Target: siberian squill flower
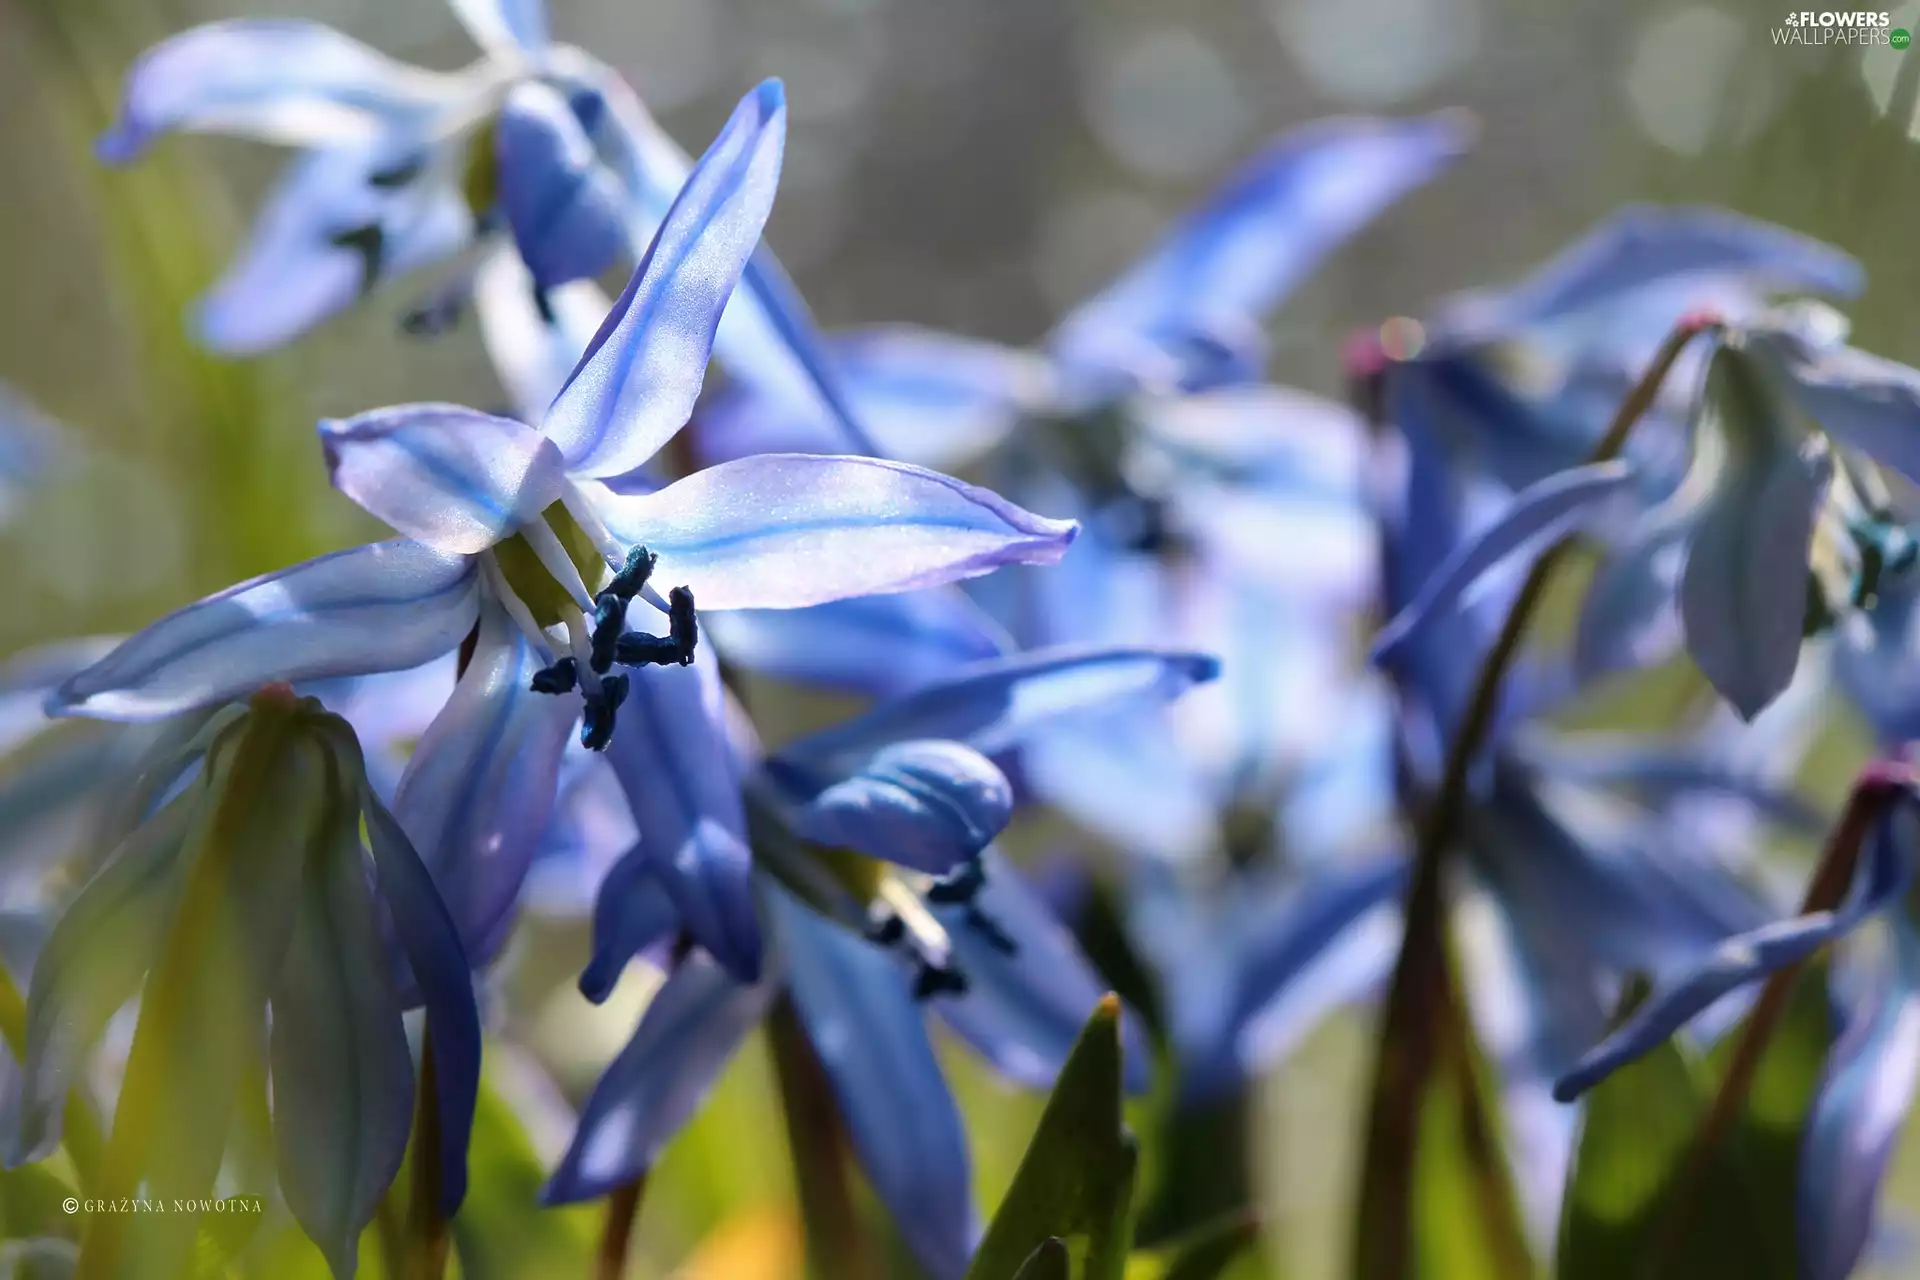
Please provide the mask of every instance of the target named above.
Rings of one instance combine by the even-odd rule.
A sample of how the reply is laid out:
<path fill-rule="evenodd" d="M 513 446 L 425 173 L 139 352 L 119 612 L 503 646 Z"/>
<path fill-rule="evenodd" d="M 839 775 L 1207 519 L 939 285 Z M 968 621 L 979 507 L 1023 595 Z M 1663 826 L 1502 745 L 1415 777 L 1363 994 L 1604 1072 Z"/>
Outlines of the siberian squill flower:
<path fill-rule="evenodd" d="M 422 996 L 437 1062 L 441 1211 L 452 1214 L 466 1190 L 466 1152 L 479 1078 L 480 1031 L 469 966 L 454 923 L 412 844 L 370 784 L 352 728 L 316 703 L 283 687 L 261 691 L 250 703 L 196 714 L 147 753 L 119 798 L 139 819 L 64 910 L 34 962 L 26 1012 L 26 1047 L 7 1159 L 9 1166 L 46 1157 L 60 1141 L 62 1108 L 88 1053 L 111 1015 L 145 987 L 114 1121 L 111 1161 L 126 1185 L 95 1188 L 104 1196 L 130 1194 L 137 1184 L 162 1197 L 206 1197 L 219 1171 L 249 1062 L 264 1040 L 281 1189 L 294 1215 L 340 1277 L 352 1276 L 359 1237 L 401 1165 L 414 1108 L 414 1071 L 394 968 L 387 960 L 382 931 L 397 942 Z M 150 1264 L 184 1256 L 193 1241 L 191 1214 L 90 1232 L 89 1261 L 111 1270 L 113 1242 Z"/>
<path fill-rule="evenodd" d="M 693 601 L 708 609 L 785 608 L 954 581 L 1012 563 L 1056 560 L 1077 531 L 1071 522 L 1041 519 L 990 493 L 920 468 L 865 458 L 763 455 L 701 471 L 657 491 L 626 493 L 603 482 L 637 469 L 679 428 L 698 394 L 716 322 L 759 235 L 774 194 L 786 117 L 777 81 L 749 93 L 697 168 L 633 277 L 538 428 L 451 405 L 400 405 L 320 428 L 334 484 L 405 536 L 323 557 L 230 589 L 156 622 L 61 688 L 52 705 L 65 713 L 138 720 L 224 700 L 268 682 L 410 669 L 473 640 L 462 679 L 408 764 L 395 806 L 446 895 L 476 964 L 498 945 L 550 802 L 567 729 L 584 712 L 581 742 L 598 750 L 615 738 L 616 714 L 631 685 L 614 665 L 691 662 L 697 641 Z M 669 613 L 668 637 L 626 630 L 627 605 L 640 597 Z M 674 586 L 666 600 L 650 584 L 654 576 Z M 672 754 L 671 740 L 644 749 Z"/>
<path fill-rule="evenodd" d="M 700 681 L 672 681 L 675 697 L 699 697 L 734 730 L 732 749 L 706 761 L 698 779 L 680 770 L 654 791 L 722 790 L 746 795 L 758 896 L 771 936 L 767 971 L 758 982 L 744 985 L 687 943 L 694 925 L 663 877 L 673 875 L 673 816 L 657 807 L 636 814 L 639 839 L 611 868 L 597 896 L 593 957 L 580 980 L 589 999 L 603 1000 L 630 959 L 648 954 L 671 971 L 633 1035 L 583 1107 L 578 1132 L 545 1194 L 552 1203 L 591 1199 L 646 1172 L 778 994 L 789 992 L 832 1084 L 858 1158 L 924 1267 L 940 1278 L 961 1275 L 976 1239 L 965 1134 L 923 1024 L 935 1014 L 1011 1081 L 1046 1088 L 1104 988 L 1067 933 L 990 844 L 1014 808 L 1012 789 L 998 766 L 1044 725 L 1094 714 L 1120 701 L 1161 703 L 1212 677 L 1217 665 L 1198 654 L 1118 648 L 1030 654 L 989 662 L 880 703 L 866 713 L 763 757 L 741 718 L 727 714 L 716 670 L 704 656 L 695 660 Z M 1129 1019 L 1128 1082 L 1146 1084 L 1146 1047 Z M 665 689 L 674 671 L 648 670 L 635 680 Z"/>

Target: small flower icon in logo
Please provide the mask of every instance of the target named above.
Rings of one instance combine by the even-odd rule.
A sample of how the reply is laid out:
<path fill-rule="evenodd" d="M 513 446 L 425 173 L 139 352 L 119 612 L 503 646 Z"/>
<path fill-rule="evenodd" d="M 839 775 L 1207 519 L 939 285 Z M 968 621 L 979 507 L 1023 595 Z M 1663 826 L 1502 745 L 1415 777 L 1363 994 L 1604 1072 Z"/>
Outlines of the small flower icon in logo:
<path fill-rule="evenodd" d="M 1911 40 L 1910 32 L 1903 28 L 1895 28 L 1889 32 L 1889 42 L 1892 48 L 1898 50 L 1904 50 L 1909 47 Z"/>

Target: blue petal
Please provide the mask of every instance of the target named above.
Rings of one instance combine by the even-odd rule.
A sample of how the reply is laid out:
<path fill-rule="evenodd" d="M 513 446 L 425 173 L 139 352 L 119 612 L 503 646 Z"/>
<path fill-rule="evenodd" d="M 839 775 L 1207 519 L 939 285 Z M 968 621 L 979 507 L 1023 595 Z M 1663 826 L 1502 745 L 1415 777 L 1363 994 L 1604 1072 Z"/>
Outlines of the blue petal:
<path fill-rule="evenodd" d="M 26 1008 L 26 1046 L 12 1131 L 6 1135 L 6 1167 L 47 1158 L 60 1142 L 62 1112 L 69 1089 L 81 1080 L 87 1054 L 113 1014 L 135 994 L 170 921 L 180 886 L 180 854 L 192 815 L 189 801 L 178 801 L 139 827 L 63 911 L 35 961 Z"/>
<path fill-rule="evenodd" d="M 1802 1274 L 1812 1280 L 1842 1280 L 1853 1273 L 1868 1246 L 1882 1182 L 1912 1106 L 1920 1076 L 1920 940 L 1914 937 L 1910 921 L 1895 922 L 1895 960 L 1885 985 L 1855 1013 L 1829 1058 L 1804 1138 L 1798 1175 L 1798 1239 Z"/>
<path fill-rule="evenodd" d="M 1015 747 L 1035 728 L 1091 713 L 1109 712 L 1133 700 L 1146 704 L 1167 702 L 1218 675 L 1218 661 L 1203 654 L 1138 647 L 1043 650 L 982 664 L 968 673 L 890 700 L 863 715 L 790 744 L 781 755 L 799 761 L 845 760 L 899 740 L 945 738 L 965 743 L 985 755 L 996 756 Z"/>
<path fill-rule="evenodd" d="M 1827 815 L 1789 790 L 1762 777 L 1662 741 L 1595 741 L 1592 734 L 1554 743 L 1536 741 L 1514 744 L 1515 751 L 1554 780 L 1625 790 L 1660 808 L 1699 798 L 1731 799 L 1751 807 L 1756 815 L 1816 836 L 1831 826 Z"/>
<path fill-rule="evenodd" d="M 1012 642 L 993 619 L 956 587 L 925 591 L 856 597 L 797 610 L 739 610 L 715 613 L 702 621 L 728 660 L 761 674 L 826 689 L 878 696 L 891 695 L 947 675 L 969 664 L 1002 656 L 1012 649 Z"/>
<path fill-rule="evenodd" d="M 1869 838 L 1864 862 L 1847 899 L 1840 908 L 1776 922 L 1728 939 L 1674 983 L 1666 985 L 1555 1084 L 1555 1097 L 1564 1102 L 1576 1098 L 1615 1070 L 1657 1046 L 1723 996 L 1806 957 L 1857 927 L 1864 919 L 1897 900 L 1913 880 L 1913 867 L 1897 843 L 1890 820 L 1880 824 Z"/>
<path fill-rule="evenodd" d="M 1585 466 L 1549 477 L 1517 495 L 1500 519 L 1472 539 L 1460 544 L 1423 584 L 1411 603 L 1380 632 L 1373 644 L 1373 661 L 1388 664 L 1437 617 L 1452 611 L 1463 596 L 1492 571 L 1521 557 L 1531 561 L 1557 541 L 1597 517 L 1601 506 L 1636 482 L 1636 474 L 1630 465 L 1618 460 Z"/>
<path fill-rule="evenodd" d="M 656 581 L 689 586 L 702 609 L 802 607 L 853 596 L 941 585 L 1016 563 L 1053 564 L 1079 532 L 1076 523 L 1036 516 L 993 493 L 931 471 L 877 459 L 791 454 L 760 455 L 707 468 L 652 494 L 602 497 L 597 506 L 609 529 L 623 542 L 644 544 L 659 556 Z"/>
<path fill-rule="evenodd" d="M 518 55 L 543 53 L 548 41 L 548 22 L 545 0 L 448 0 L 456 16 L 480 46 L 494 56 L 509 61 Z"/>
<path fill-rule="evenodd" d="M 973 903 L 988 928 L 974 923 L 966 906 L 938 905 L 932 907 L 951 939 L 954 964 L 969 980 L 965 995 L 931 1001 L 931 1008 L 1010 1081 L 1035 1089 L 1050 1088 L 1088 1017 L 1110 987 L 1088 961 L 1070 933 L 1005 859 L 991 849 L 982 859 L 987 881 Z M 1123 1019 L 1124 1081 L 1129 1092 L 1145 1092 L 1151 1084 L 1153 1056 L 1138 1018 L 1130 1013 Z M 1010 952 L 990 934 L 995 930 L 1014 946 Z"/>
<path fill-rule="evenodd" d="M 1441 312 L 1434 327 L 1456 343 L 1480 342 L 1516 333 L 1678 276 L 1745 276 L 1760 288 L 1852 296 L 1862 289 L 1865 277 L 1857 261 L 1815 239 L 1714 208 L 1636 206 L 1620 211 L 1511 290 L 1462 297 Z"/>
<path fill-rule="evenodd" d="M 958 467 L 990 450 L 1028 415 L 1044 409 L 1052 399 L 1052 372 L 1045 360 L 1022 350 L 902 325 L 836 335 L 825 343 L 832 374 L 839 382 L 851 410 L 881 454 L 894 459 L 942 469 Z M 771 452 L 837 453 L 846 448 L 841 431 L 813 397 L 749 383 L 731 385 L 726 395 L 702 410 L 697 430 L 700 456 L 709 463 Z"/>
<path fill-rule="evenodd" d="M 400 533 L 444 552 L 476 554 L 535 519 L 559 497 L 566 483 L 565 464 L 552 442 L 522 423 L 449 404 L 414 404 L 374 410 L 345 420 L 322 420 L 318 429 L 331 482 L 339 490 Z"/>
<path fill-rule="evenodd" d="M 940 739 L 895 743 L 878 752 L 851 776 L 828 787 L 809 802 L 798 819 L 797 834 L 818 844 L 846 848 L 938 876 L 977 856 L 1011 819 L 1014 800 L 1011 786 L 996 765 L 965 745 Z"/>
<path fill-rule="evenodd" d="M 629 246 L 623 192 L 614 174 L 600 163 L 587 134 L 565 98 L 548 84 L 530 82 L 515 86 L 504 102 L 494 130 L 500 202 L 521 256 L 541 289 L 599 275 L 621 258 Z"/>
<path fill-rule="evenodd" d="M 1643 670 L 1660 664 L 1678 652 L 1685 641 L 1676 603 L 1678 584 L 1685 557 L 1684 544 L 1690 530 L 1685 520 L 1662 520 L 1632 533 L 1624 543 L 1601 561 L 1585 592 L 1576 626 L 1573 659 L 1575 674 L 1585 683 L 1616 672 Z"/>
<path fill-rule="evenodd" d="M 369 142 L 386 131 L 419 126 L 450 104 L 459 91 L 454 79 L 402 64 L 324 25 L 300 20 L 240 19 L 203 25 L 175 35 L 144 53 L 129 73 L 119 118 L 96 146 L 102 160 L 125 163 L 141 155 L 158 135 L 172 129 L 237 134 L 297 146 Z"/>
<path fill-rule="evenodd" d="M 555 811 L 539 844 L 523 895 L 524 909 L 549 919 L 571 922 L 590 918 L 601 887 L 616 864 L 638 842 L 638 831 L 618 779 L 603 754 L 581 747 L 576 739 L 563 756 Z"/>
<path fill-rule="evenodd" d="M 966 1140 L 958 1109 L 944 1079 L 924 1025 L 923 1010 L 910 994 L 910 974 L 896 958 L 848 931 L 818 917 L 777 890 L 768 895 L 787 955 L 791 995 L 830 1081 L 862 1168 L 922 1266 L 937 1280 L 958 1280 L 965 1272 L 977 1234 Z"/>
<path fill-rule="evenodd" d="M 597 1199 L 648 1170 L 666 1144 L 691 1117 L 745 1037 L 759 1023 L 776 988 L 773 984 L 742 986 L 702 954 L 690 954 L 654 996 L 631 1040 L 602 1076 L 584 1106 L 573 1139 L 540 1198 L 548 1206 Z"/>
<path fill-rule="evenodd" d="M 393 920 L 396 935 L 422 998 L 435 1066 L 435 1103 L 439 1112 L 442 1212 L 450 1217 L 463 1201 L 467 1186 L 467 1157 L 479 1087 L 482 1047 L 480 1019 L 473 986 L 474 973 L 463 950 L 459 932 L 429 872 L 396 819 L 371 791 L 363 794 L 366 824 L 374 855 L 378 888 Z"/>
<path fill-rule="evenodd" d="M 560 760 L 579 708 L 575 699 L 534 693 L 529 683 L 546 661 L 498 608 L 485 610 L 471 659 L 447 703 L 418 744 L 397 789 L 393 810 L 430 872 L 459 933 L 467 960 L 478 969 L 488 965 L 511 925 L 513 910 L 556 798 Z"/>
<path fill-rule="evenodd" d="M 456 647 L 471 630 L 477 617 L 481 582 L 472 561 L 409 541 L 395 540 L 338 552 L 242 584 L 176 611 L 134 635 L 100 662 L 66 681 L 48 702 L 49 712 L 131 720 L 152 719 L 245 696 L 266 683 L 409 669 Z"/>
<path fill-rule="evenodd" d="M 1323 257 L 1402 195 L 1433 177 L 1463 153 L 1470 138 L 1469 123 L 1457 115 L 1444 114 L 1406 120 L 1341 119 L 1319 122 L 1285 135 L 1234 175 L 1202 206 L 1185 216 L 1139 264 L 1065 320 L 1053 340 L 1053 349 L 1065 363 L 1095 374 L 1143 372 L 1156 362 L 1179 357 L 1194 341 L 1259 320 L 1303 279 Z"/>
<path fill-rule="evenodd" d="M 474 306 L 489 361 L 511 400 L 517 417 L 537 424 L 567 380 L 611 306 L 598 284 L 580 280 L 547 291 L 545 315 L 536 303 L 532 276 L 512 248 L 503 247 L 490 254 L 475 273 Z"/>
<path fill-rule="evenodd" d="M 679 922 L 672 900 L 654 872 L 651 852 L 638 844 L 618 860 L 602 882 L 594 907 L 592 954 L 579 979 L 579 989 L 588 1000 L 597 1004 L 605 1000 L 631 959 L 671 935 Z"/>
<path fill-rule="evenodd" d="M 1920 483 L 1920 371 L 1847 346 L 1819 345 L 1784 332 L 1761 332 L 1748 341 L 1748 350 L 1783 371 L 1794 395 L 1820 425 L 1842 443 L 1859 450 L 1912 481 Z"/>
<path fill-rule="evenodd" d="M 738 771 L 726 737 L 723 692 L 716 663 L 706 646 L 700 646 L 692 668 L 646 667 L 632 670 L 630 693 L 621 710 L 607 756 L 631 805 L 641 844 L 690 936 L 745 983 L 758 980 L 762 958 L 762 939 L 753 897 L 752 859 L 745 840 L 746 825 Z"/>
<path fill-rule="evenodd" d="M 71 677 L 101 661 L 122 642 L 120 637 L 89 637 L 50 642 L 12 655 L 0 664 L 0 757 L 40 733 L 49 724 L 44 708 L 49 695 Z"/>
<path fill-rule="evenodd" d="M 252 355 L 279 346 L 358 299 L 378 283 L 444 259 L 468 243 L 474 220 L 459 190 L 430 171 L 411 182 L 382 186 L 374 179 L 420 159 L 416 146 L 383 141 L 372 145 L 311 151 L 291 164 L 261 210 L 239 259 L 195 306 L 192 325 L 200 342 L 223 354 Z M 364 240 L 347 237 L 378 237 L 378 252 L 369 254 Z"/>
<path fill-rule="evenodd" d="M 352 1276 L 359 1238 L 399 1169 L 407 1145 L 414 1098 L 414 1068 L 392 973 L 384 958 L 356 822 L 338 846 L 314 852 L 295 911 L 291 936 L 272 992 L 270 1055 L 275 1141 L 281 1185 L 289 1207 L 307 1235 L 320 1246 L 336 1276 Z"/>
<path fill-rule="evenodd" d="M 71 444 L 60 427 L 7 384 L 0 382 L 0 524 L 4 524 L 15 514 L 16 504 L 40 482 L 69 451 Z"/>
<path fill-rule="evenodd" d="M 1840 688 L 1863 713 L 1881 744 L 1901 744 L 1920 736 L 1920 668 L 1907 655 L 1920 651 L 1920 583 L 1908 576 L 1890 584 L 1866 614 L 1871 624 L 1867 644 L 1842 643 L 1835 648 L 1833 669 Z"/>
<path fill-rule="evenodd" d="M 576 475 L 615 476 L 645 463 L 686 421 L 699 394 L 719 318 L 759 237 L 774 198 L 785 133 L 785 99 L 778 81 L 767 81 L 747 96 L 697 165 L 634 274 L 547 415 L 543 429 L 561 449 Z"/>

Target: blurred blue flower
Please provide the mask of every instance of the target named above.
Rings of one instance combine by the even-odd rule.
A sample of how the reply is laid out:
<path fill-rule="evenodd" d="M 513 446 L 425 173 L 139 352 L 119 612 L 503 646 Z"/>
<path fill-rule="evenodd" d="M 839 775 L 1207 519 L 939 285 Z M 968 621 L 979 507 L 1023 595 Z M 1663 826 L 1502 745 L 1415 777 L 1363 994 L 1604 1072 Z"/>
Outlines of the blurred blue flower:
<path fill-rule="evenodd" d="M 1056 560 L 1076 532 L 1072 523 L 1039 518 L 987 492 L 919 468 L 862 458 L 759 456 L 698 473 L 658 491 L 625 492 L 601 482 L 640 467 L 681 426 L 699 390 L 715 324 L 772 204 L 784 130 L 784 102 L 776 81 L 746 97 L 699 167 L 539 429 L 449 405 L 399 406 L 320 428 L 334 484 L 407 537 L 334 554 L 226 591 L 157 622 L 63 685 L 51 704 L 64 713 L 137 720 L 226 700 L 264 683 L 410 669 L 471 641 L 462 678 L 409 761 L 394 803 L 451 901 L 472 958 L 483 964 L 501 940 L 535 843 L 548 818 L 567 730 L 584 705 L 583 745 L 599 750 L 615 739 L 616 713 L 635 685 L 612 666 L 692 662 L 696 641 L 694 592 L 706 608 L 786 608 L 955 580 L 1011 563 Z M 678 747 L 670 723 L 623 780 L 642 793 Z M 639 596 L 670 614 L 670 636 L 627 631 L 627 604 Z M 656 571 L 677 582 L 668 602 L 647 584 Z M 739 972 L 751 976 L 757 947 L 739 953 Z"/>
<path fill-rule="evenodd" d="M 64 448 L 62 434 L 54 423 L 11 387 L 0 382 L 0 526 L 4 526 L 13 516 L 19 504 L 59 460 Z"/>

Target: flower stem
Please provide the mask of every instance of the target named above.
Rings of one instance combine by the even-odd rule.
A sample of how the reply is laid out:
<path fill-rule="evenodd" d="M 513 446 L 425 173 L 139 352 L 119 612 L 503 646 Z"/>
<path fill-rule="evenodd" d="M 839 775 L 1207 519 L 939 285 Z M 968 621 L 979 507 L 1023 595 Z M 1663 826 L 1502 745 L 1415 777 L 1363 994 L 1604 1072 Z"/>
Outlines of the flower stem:
<path fill-rule="evenodd" d="M 1464 1018 L 1464 1008 L 1449 954 L 1443 898 L 1444 862 L 1464 810 L 1470 769 L 1496 720 L 1502 686 L 1570 543 L 1564 540 L 1548 549 L 1533 565 L 1479 669 L 1469 703 L 1448 748 L 1439 787 L 1418 823 L 1402 944 L 1389 987 L 1369 1111 L 1356 1237 L 1356 1274 L 1364 1280 L 1396 1280 L 1410 1274 L 1413 1177 L 1420 1131 L 1420 1110 L 1441 1051 L 1453 1052 L 1441 1028 Z M 1624 400 L 1587 461 L 1604 463 L 1618 455 L 1636 424 L 1653 403 L 1677 359 L 1694 337 L 1718 324 L 1712 317 L 1694 316 L 1683 319 L 1667 337 L 1639 381 Z M 1462 1096 L 1467 1131 L 1485 1136 L 1494 1132 L 1476 1089 Z M 1526 1251 L 1516 1223 L 1507 1222 L 1494 1228 L 1510 1238 L 1505 1255 L 1518 1246 L 1518 1275 L 1526 1275 Z"/>
<path fill-rule="evenodd" d="M 1811 960 L 1811 955 L 1789 963 L 1770 975 L 1741 1029 L 1720 1086 L 1701 1124 L 1668 1202 L 1670 1206 L 1652 1254 L 1651 1276 L 1671 1275 L 1670 1264 L 1692 1220 L 1699 1185 L 1714 1164 L 1747 1099 L 1762 1058 L 1785 1013 L 1796 980 Z M 1838 908 L 1850 885 L 1865 842 L 1876 824 L 1916 780 L 1904 762 L 1875 761 L 1858 778 L 1838 821 L 1827 836 L 1802 901 L 1801 915 Z"/>
<path fill-rule="evenodd" d="M 767 1021 L 769 1041 L 782 1100 L 795 1171 L 796 1188 L 805 1227 L 809 1273 L 818 1280 L 877 1280 L 885 1273 L 863 1228 L 848 1176 L 846 1137 L 832 1088 L 789 997 L 777 1000 Z"/>
<path fill-rule="evenodd" d="M 596 1280 L 623 1280 L 635 1226 L 646 1186 L 645 1172 L 615 1189 L 606 1198 L 606 1214 L 594 1272 Z"/>
<path fill-rule="evenodd" d="M 445 1272 L 451 1241 L 448 1223 L 441 1213 L 442 1183 L 440 1157 L 441 1139 L 434 1049 L 430 1030 L 423 1027 L 420 1063 L 414 1115 L 412 1174 L 406 1230 L 407 1280 L 441 1280 Z"/>

